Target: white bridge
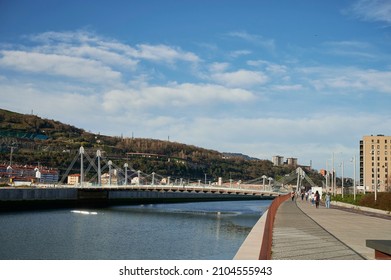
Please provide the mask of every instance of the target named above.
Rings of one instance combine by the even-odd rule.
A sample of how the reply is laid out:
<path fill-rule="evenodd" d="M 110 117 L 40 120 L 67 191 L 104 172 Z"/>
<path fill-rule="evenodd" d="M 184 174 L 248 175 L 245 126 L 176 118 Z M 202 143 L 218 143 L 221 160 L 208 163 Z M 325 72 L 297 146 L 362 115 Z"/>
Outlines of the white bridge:
<path fill-rule="evenodd" d="M 300 190 L 303 180 L 306 179 L 312 186 L 316 186 L 300 167 L 291 173 L 286 175 L 277 181 L 264 175 L 259 178 L 246 182 L 239 181 L 235 183 L 231 179 L 228 183 L 216 182 L 207 184 L 206 173 L 204 182 L 189 182 L 182 179 L 174 179 L 162 176 L 154 172 L 147 174 L 130 168 L 126 162 L 123 167 L 116 166 L 113 162 L 102 157 L 100 150 L 97 151 L 94 159 L 88 156 L 83 147 L 80 147 L 78 155 L 76 155 L 68 169 L 63 176 L 60 182 L 56 187 L 67 188 L 75 188 L 79 190 L 88 190 L 96 192 L 100 190 L 147 191 L 163 192 L 196 193 L 230 194 L 257 196 L 278 196 L 289 192 L 293 189 Z M 80 180 L 74 184 L 68 185 L 63 183 L 78 158 L 80 158 Z M 97 172 L 90 177 L 89 181 L 85 181 L 86 174 L 89 174 L 92 168 Z M 102 171 L 107 170 L 106 182 L 102 182 Z M 84 169 L 84 158 L 89 162 L 88 168 Z M 292 180 L 296 180 L 296 185 L 288 185 Z M 101 161 L 105 164 L 102 168 Z"/>

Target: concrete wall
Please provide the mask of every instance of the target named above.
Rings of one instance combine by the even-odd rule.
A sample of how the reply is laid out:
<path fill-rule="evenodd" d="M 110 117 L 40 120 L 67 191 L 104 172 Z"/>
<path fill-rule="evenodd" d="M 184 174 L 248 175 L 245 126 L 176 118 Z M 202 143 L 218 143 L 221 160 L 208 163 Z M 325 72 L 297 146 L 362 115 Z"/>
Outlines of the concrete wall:
<path fill-rule="evenodd" d="M 129 200 L 134 202 L 147 200 L 149 199 L 164 202 L 166 200 L 187 200 L 191 199 L 206 200 L 222 200 L 259 199 L 259 197 L 248 195 L 229 194 L 209 193 L 181 192 L 146 191 L 140 190 L 112 190 L 90 189 L 60 188 L 0 188 L 0 202 L 21 201 L 59 200 L 73 200 L 77 201 L 86 200 L 106 200 L 111 202 L 123 200 Z"/>
<path fill-rule="evenodd" d="M 216 194 L 210 193 L 176 192 L 170 192 L 150 191 L 128 190 L 124 191 L 116 190 L 110 190 L 108 196 L 109 200 L 122 199 L 143 199 L 147 198 L 158 199 L 175 199 L 184 198 L 188 199 L 197 198 L 223 199 L 235 197 L 239 199 L 244 197 L 248 199 L 254 198 L 247 195 L 240 195 Z"/>
<path fill-rule="evenodd" d="M 14 189 L 2 188 L 0 191 L 0 201 L 11 201 L 34 200 L 77 200 L 77 189 L 66 189 L 62 188 L 56 189 L 55 188 L 45 189 L 26 188 Z"/>

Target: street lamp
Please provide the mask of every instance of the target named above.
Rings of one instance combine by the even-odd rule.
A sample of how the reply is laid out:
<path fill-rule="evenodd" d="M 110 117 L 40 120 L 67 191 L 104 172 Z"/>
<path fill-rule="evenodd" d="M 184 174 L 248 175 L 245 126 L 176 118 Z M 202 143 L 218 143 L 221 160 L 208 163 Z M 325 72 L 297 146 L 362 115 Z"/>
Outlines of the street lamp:
<path fill-rule="evenodd" d="M 344 196 L 344 161 L 342 161 L 340 165 L 341 169 L 341 173 L 342 179 L 341 187 L 342 199 Z"/>
<path fill-rule="evenodd" d="M 355 154 L 351 161 L 352 163 L 353 161 L 353 171 L 354 175 L 353 182 L 354 200 L 355 202 L 356 198 L 356 156 Z"/>
<path fill-rule="evenodd" d="M 375 147 L 375 149 L 370 152 L 374 155 L 374 185 L 375 190 L 374 188 L 374 196 L 375 194 L 374 199 L 376 203 L 377 199 L 377 150 Z"/>

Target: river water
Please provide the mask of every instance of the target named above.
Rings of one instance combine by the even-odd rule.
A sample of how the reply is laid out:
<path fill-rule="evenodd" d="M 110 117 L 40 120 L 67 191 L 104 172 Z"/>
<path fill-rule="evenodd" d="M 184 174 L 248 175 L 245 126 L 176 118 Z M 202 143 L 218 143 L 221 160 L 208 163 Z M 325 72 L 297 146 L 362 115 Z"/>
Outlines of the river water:
<path fill-rule="evenodd" d="M 253 200 L 249 201 L 229 201 L 142 205 L 130 206 L 118 206 L 96 209 L 66 209 L 5 213 L 0 213 L 0 259 L 7 260 L 53 260 L 115 260 L 119 259 L 136 260 L 219 260 L 232 259 L 254 225 L 270 205 L 271 200 Z"/>

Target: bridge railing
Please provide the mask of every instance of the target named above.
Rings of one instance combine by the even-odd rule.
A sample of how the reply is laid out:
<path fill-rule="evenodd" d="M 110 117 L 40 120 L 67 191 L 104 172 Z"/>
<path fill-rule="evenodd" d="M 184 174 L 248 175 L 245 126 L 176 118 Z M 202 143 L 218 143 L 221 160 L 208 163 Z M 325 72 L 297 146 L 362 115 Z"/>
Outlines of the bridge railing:
<path fill-rule="evenodd" d="M 262 241 L 260 253 L 259 258 L 261 260 L 270 260 L 271 258 L 272 238 L 274 221 L 275 219 L 276 213 L 280 205 L 285 201 L 290 198 L 290 194 L 286 194 L 286 195 L 276 197 L 273 201 L 269 207 L 266 219 L 266 221 L 264 229 L 264 233 Z"/>

